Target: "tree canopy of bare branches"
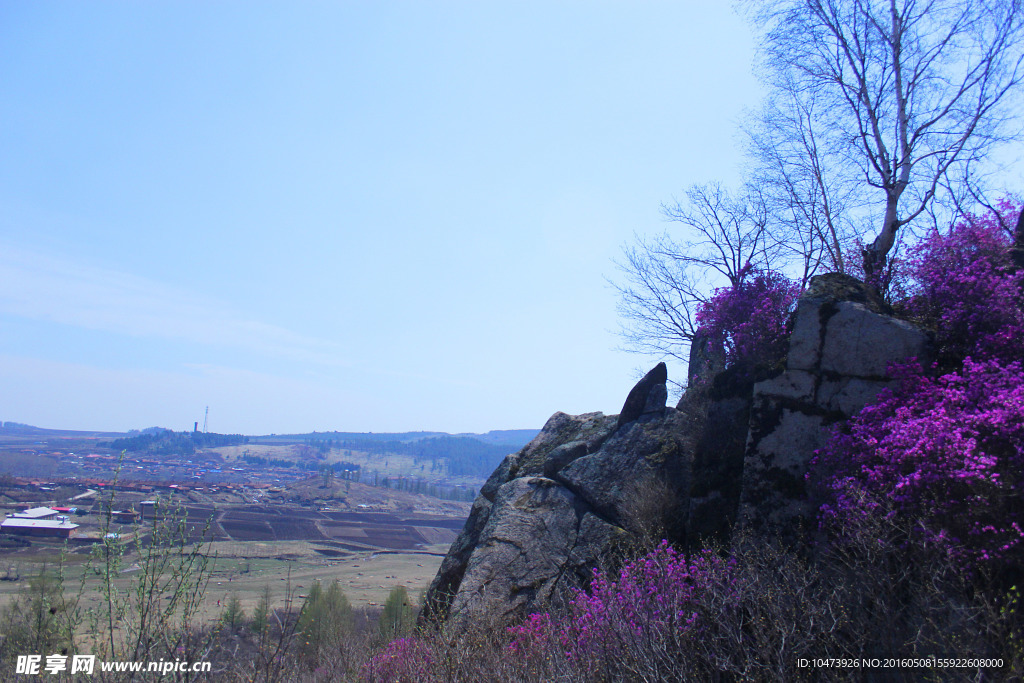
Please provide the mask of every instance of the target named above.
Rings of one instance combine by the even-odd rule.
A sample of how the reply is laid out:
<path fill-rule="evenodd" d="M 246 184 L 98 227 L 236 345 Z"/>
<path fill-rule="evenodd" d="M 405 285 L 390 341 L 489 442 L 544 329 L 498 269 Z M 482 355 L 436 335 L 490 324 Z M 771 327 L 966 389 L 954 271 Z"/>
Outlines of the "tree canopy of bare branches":
<path fill-rule="evenodd" d="M 662 208 L 667 217 L 685 233 L 684 237 L 638 238 L 618 267 L 627 275 L 625 284 L 616 283 L 627 349 L 686 361 L 699 305 L 710 298 L 716 285 L 736 284 L 736 275 L 748 260 L 761 269 L 783 271 L 805 283 L 817 272 L 838 271 L 882 278 L 888 258 L 903 234 L 918 224 L 951 225 L 958 214 L 972 209 L 964 201 L 988 206 L 979 172 L 999 144 L 1022 139 L 1011 110 L 1024 78 L 1024 0 L 742 0 L 755 27 L 760 32 L 763 75 L 771 90 L 762 108 L 744 127 L 751 164 L 743 190 L 731 195 L 713 182 L 690 188 L 684 200 Z"/>
<path fill-rule="evenodd" d="M 802 222 L 807 241 L 822 252 L 831 269 L 843 269 L 840 242 L 857 231 L 850 221 L 860 208 L 864 227 L 876 235 L 864 250 L 865 272 L 877 272 L 895 243 L 899 229 L 932 210 L 934 202 L 957 199 L 946 195 L 968 188 L 972 166 L 980 165 L 996 144 L 1014 138 L 1008 106 L 1023 76 L 1022 49 L 1024 22 L 1020 0 L 749 0 L 756 24 L 765 27 L 762 52 L 775 92 L 753 137 L 752 154 L 761 161 L 761 180 L 766 180 L 794 224 Z"/>
<path fill-rule="evenodd" d="M 623 261 L 617 264 L 628 280 L 624 283 L 612 283 L 620 295 L 619 312 L 625 321 L 622 334 L 630 350 L 675 358 L 687 362 L 689 345 L 696 330 L 696 314 L 698 306 L 708 299 L 715 286 L 734 286 L 738 284 L 741 269 L 749 262 L 766 268 L 774 260 L 777 250 L 767 236 L 768 216 L 765 205 L 756 194 L 733 196 L 719 185 L 712 183 L 689 188 L 685 200 L 661 207 L 665 217 L 683 227 L 690 238 L 678 241 L 666 235 L 650 239 L 637 238 L 636 244 L 625 249 Z"/>

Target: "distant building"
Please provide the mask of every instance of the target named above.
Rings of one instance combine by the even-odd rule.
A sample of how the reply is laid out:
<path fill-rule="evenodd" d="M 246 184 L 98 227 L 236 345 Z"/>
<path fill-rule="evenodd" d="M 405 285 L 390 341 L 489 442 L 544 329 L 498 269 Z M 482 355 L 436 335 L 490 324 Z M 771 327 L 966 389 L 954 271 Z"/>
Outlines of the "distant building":
<path fill-rule="evenodd" d="M 140 513 L 140 519 L 153 518 L 157 502 L 156 500 L 144 500 L 139 503 L 141 508 Z"/>
<path fill-rule="evenodd" d="M 131 523 L 140 519 L 141 517 L 140 513 L 133 510 L 111 510 L 111 517 L 113 521 L 121 523 Z"/>
<path fill-rule="evenodd" d="M 9 517 L 0 524 L 0 532 L 26 536 L 68 538 L 72 536 L 79 525 L 71 523 L 63 519 L 32 519 Z"/>
<path fill-rule="evenodd" d="M 57 516 L 58 512 L 52 508 L 46 507 L 37 507 L 24 510 L 25 511 L 13 513 L 10 517 L 21 519 L 28 519 L 43 520 L 52 519 Z"/>

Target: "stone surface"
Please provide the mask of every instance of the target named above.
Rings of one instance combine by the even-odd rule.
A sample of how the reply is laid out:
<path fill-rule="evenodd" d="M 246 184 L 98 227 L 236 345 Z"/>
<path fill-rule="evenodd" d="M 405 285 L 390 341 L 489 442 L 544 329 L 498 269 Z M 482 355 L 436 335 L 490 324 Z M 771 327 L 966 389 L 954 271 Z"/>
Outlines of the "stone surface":
<path fill-rule="evenodd" d="M 828 318 L 820 360 L 820 372 L 867 378 L 885 379 L 888 363 L 925 355 L 928 342 L 927 336 L 923 331 L 904 321 L 870 311 L 864 304 L 855 302 L 837 302 L 835 313 Z"/>
<path fill-rule="evenodd" d="M 687 386 L 693 387 L 704 382 L 708 381 L 725 367 L 725 359 L 723 350 L 712 348 L 709 338 L 699 331 L 692 338 L 688 362 L 688 369 Z"/>
<path fill-rule="evenodd" d="M 1024 269 L 1024 211 L 1022 211 L 1018 218 L 1014 233 L 1014 242 L 1010 252 L 1011 260 L 1018 269 Z"/>
<path fill-rule="evenodd" d="M 750 527 L 779 530 L 813 526 L 813 511 L 805 498 L 804 475 L 815 450 L 823 446 L 833 424 L 856 413 L 892 382 L 887 376 L 888 364 L 914 358 L 925 362 L 930 355 L 929 340 L 923 331 L 904 321 L 893 318 L 872 289 L 847 275 L 830 274 L 813 278 L 807 292 L 797 304 L 785 372 L 775 378 L 755 384 L 743 467 L 740 523 Z"/>
<path fill-rule="evenodd" d="M 622 426 L 637 419 L 647 411 L 649 399 L 652 391 L 657 391 L 659 396 L 664 391 L 667 380 L 667 368 L 664 362 L 660 362 L 646 374 L 632 389 L 628 394 L 618 419 L 618 427 Z M 661 407 L 665 405 L 662 398 Z M 657 390 L 660 384 L 661 391 Z"/>
<path fill-rule="evenodd" d="M 693 427 L 695 441 L 691 469 L 691 479 L 687 504 L 687 526 L 685 532 L 687 544 L 694 548 L 709 539 L 724 540 L 736 522 L 741 490 L 742 472 L 751 404 L 749 394 L 708 400 L 701 423 Z"/>
<path fill-rule="evenodd" d="M 552 416 L 538 435 L 518 453 L 506 456 L 481 489 L 466 524 L 447 554 L 427 593 L 421 622 L 449 619 L 455 608 L 465 619 L 477 609 L 494 609 L 504 615 L 517 614 L 521 605 L 548 600 L 559 583 L 548 576 L 530 590 L 516 583 L 514 573 L 523 571 L 541 576 L 547 555 L 561 548 L 556 555 L 582 567 L 594 565 L 616 530 L 606 523 L 604 528 L 594 520 L 589 520 L 587 528 L 598 535 L 577 545 L 574 531 L 567 547 L 565 526 L 579 526 L 588 510 L 571 491 L 540 475 L 546 472 L 554 474 L 575 459 L 598 448 L 615 428 L 617 417 L 597 412 L 574 416 L 559 412 Z M 503 565 L 493 558 L 503 557 L 516 542 L 527 548 L 522 562 Z M 524 487 L 530 492 L 526 498 L 511 495 Z M 493 591 L 483 585 L 497 580 Z"/>
<path fill-rule="evenodd" d="M 550 478 L 554 476 L 570 463 L 577 459 L 586 455 L 589 451 L 587 443 L 583 441 L 573 441 L 560 445 L 549 452 L 544 462 L 543 469 L 543 475 Z"/>
<path fill-rule="evenodd" d="M 839 379 L 822 381 L 817 390 L 817 400 L 819 405 L 831 412 L 837 412 L 847 416 L 853 415 L 874 399 L 881 389 L 895 386 L 896 382 L 863 379 L 855 377 L 844 377 Z"/>
<path fill-rule="evenodd" d="M 476 549 L 482 532 L 489 518 L 492 506 L 492 502 L 483 496 L 478 496 L 473 506 L 462 531 L 451 546 L 427 592 L 419 619 L 424 623 L 444 620 L 448 617 L 451 601 L 458 592 L 470 557 Z"/>
<path fill-rule="evenodd" d="M 668 398 L 667 387 L 665 383 L 661 383 L 653 386 L 648 393 L 647 398 L 641 415 L 657 414 L 660 415 L 664 413 Z"/>
<path fill-rule="evenodd" d="M 548 420 L 539 434 L 517 454 L 515 462 L 508 473 L 512 477 L 543 474 L 546 458 L 558 446 L 575 441 L 584 442 L 588 453 L 596 450 L 616 427 L 617 416 L 607 416 L 600 412 L 596 412 L 573 416 L 558 412 Z"/>
<path fill-rule="evenodd" d="M 676 410 L 662 417 L 654 415 L 643 416 L 620 428 L 594 453 L 575 459 L 556 475 L 555 479 L 577 494 L 600 515 L 620 526 L 628 526 L 630 522 L 626 510 L 633 504 L 629 497 L 637 495 L 634 483 L 654 478 L 663 482 L 675 491 L 685 491 L 688 485 L 687 457 L 681 438 L 681 416 Z"/>
<path fill-rule="evenodd" d="M 571 588 L 579 586 L 615 537 L 623 532 L 593 514 L 571 491 L 544 477 L 519 477 L 503 485 L 499 490 L 490 516 L 469 559 L 457 593 L 451 603 L 449 618 L 458 623 L 485 615 L 503 624 L 563 599 Z"/>

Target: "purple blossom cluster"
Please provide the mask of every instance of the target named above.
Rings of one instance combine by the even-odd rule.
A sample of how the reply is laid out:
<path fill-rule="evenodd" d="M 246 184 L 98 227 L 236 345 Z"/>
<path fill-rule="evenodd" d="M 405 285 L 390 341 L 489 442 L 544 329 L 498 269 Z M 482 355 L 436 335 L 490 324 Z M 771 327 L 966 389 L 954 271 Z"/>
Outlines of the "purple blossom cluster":
<path fill-rule="evenodd" d="M 367 662 L 364 667 L 364 678 L 369 681 L 384 683 L 417 683 L 428 679 L 432 662 L 431 649 L 427 643 L 417 638 L 409 637 L 393 640 Z"/>
<path fill-rule="evenodd" d="M 755 364 L 769 362 L 786 354 L 787 320 L 799 294 L 799 286 L 780 274 L 756 269 L 748 262 L 740 271 L 737 285 L 717 289 L 711 299 L 702 305 L 697 312 L 696 319 L 700 330 L 707 335 L 712 344 L 724 350 L 727 366 L 742 363 Z"/>
<path fill-rule="evenodd" d="M 827 502 L 821 508 L 823 522 L 847 523 L 855 518 L 878 514 L 917 521 L 922 539 L 962 558 L 968 568 L 980 561 L 1020 559 L 1024 543 L 1024 373 L 1019 362 L 1003 365 L 998 360 L 976 361 L 967 358 L 961 370 L 934 378 L 906 371 L 897 390 L 884 390 L 875 403 L 866 407 L 818 453 L 812 467 Z"/>
<path fill-rule="evenodd" d="M 721 615 L 708 613 L 700 598 L 707 594 L 735 596 L 734 607 L 738 609 L 739 598 L 734 586 L 735 561 L 717 556 L 708 550 L 688 559 L 665 540 L 655 550 L 627 564 L 616 575 L 595 570 L 589 590 L 577 592 L 570 603 L 568 617 L 556 622 L 547 614 L 532 614 L 520 625 L 509 629 L 512 639 L 509 647 L 516 654 L 525 654 L 542 645 L 554 645 L 570 660 L 585 668 L 590 663 L 636 651 L 638 644 L 651 645 L 697 637 L 707 625 Z"/>
<path fill-rule="evenodd" d="M 822 523 L 836 529 L 875 514 L 914 522 L 917 540 L 934 545 L 959 559 L 963 569 L 971 570 L 980 564 L 1024 562 L 1024 380 L 1020 359 L 1024 357 L 1024 275 L 1015 269 L 1008 253 L 1012 242 L 1005 226 L 1014 224 L 1021 208 L 1002 202 L 999 213 L 961 221 L 946 235 L 934 234 L 913 250 L 908 263 L 915 294 L 905 308 L 934 329 L 943 375 L 929 376 L 913 363 L 890 369 L 899 386 L 880 393 L 876 400 L 834 433 L 827 445 L 817 453 L 808 477 L 825 501 L 821 508 Z"/>
<path fill-rule="evenodd" d="M 929 323 L 935 329 L 938 348 L 944 360 L 958 360 L 968 356 L 979 358 L 998 358 L 1008 361 L 1024 357 L 1024 306 L 1022 300 L 1024 273 L 1015 270 L 1009 254 L 1011 238 L 1006 226 L 1015 224 L 1021 208 L 1002 201 L 998 212 L 981 217 L 970 217 L 957 223 L 947 235 L 935 233 L 910 252 L 909 273 L 915 282 L 914 296 L 908 304 L 909 313 Z"/>

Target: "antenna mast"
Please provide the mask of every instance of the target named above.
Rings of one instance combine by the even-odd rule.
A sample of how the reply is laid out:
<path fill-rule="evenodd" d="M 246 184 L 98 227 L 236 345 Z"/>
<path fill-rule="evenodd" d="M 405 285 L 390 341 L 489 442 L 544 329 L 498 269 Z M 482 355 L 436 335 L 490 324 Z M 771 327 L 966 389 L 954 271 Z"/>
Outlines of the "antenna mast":
<path fill-rule="evenodd" d="M 207 406 L 205 411 L 204 420 L 204 424 L 203 433 L 207 432 L 208 419 L 209 407 Z"/>

